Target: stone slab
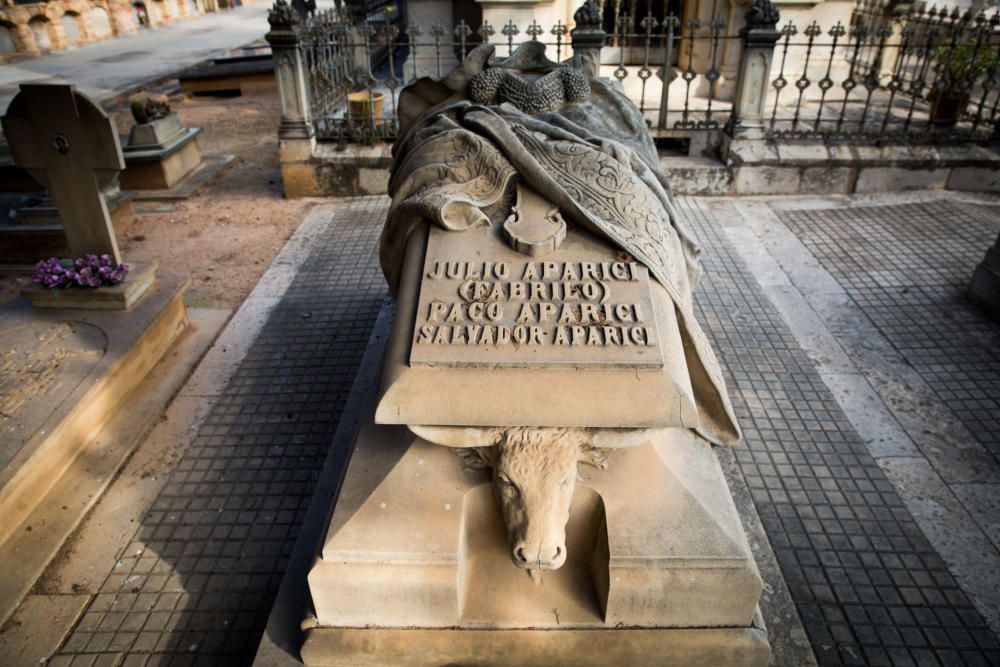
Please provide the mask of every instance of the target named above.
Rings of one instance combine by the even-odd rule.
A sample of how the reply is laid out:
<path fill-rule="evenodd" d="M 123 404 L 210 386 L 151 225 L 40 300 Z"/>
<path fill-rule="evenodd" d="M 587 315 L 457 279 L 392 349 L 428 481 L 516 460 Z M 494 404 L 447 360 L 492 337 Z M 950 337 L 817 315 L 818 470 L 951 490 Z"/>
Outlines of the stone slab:
<path fill-rule="evenodd" d="M 758 627 L 736 629 L 726 628 L 700 629 L 624 629 L 602 630 L 585 629 L 541 630 L 390 629 L 370 628 L 335 629 L 315 628 L 307 630 L 302 655 L 304 663 L 311 667 L 359 667 L 381 665 L 405 667 L 427 667 L 443 665 L 517 665 L 521 667 L 604 667 L 610 664 L 638 667 L 726 667 L 767 665 L 770 654 L 765 633 Z"/>
<path fill-rule="evenodd" d="M 532 350 L 515 348 L 512 340 L 501 353 L 514 361 L 503 367 L 494 361 L 488 373 L 472 365 L 434 367 L 416 353 L 421 332 L 415 329 L 421 297 L 425 314 L 429 312 L 430 300 L 418 294 L 427 259 L 428 234 L 420 229 L 410 236 L 398 297 L 397 316 L 388 345 L 382 394 L 375 421 L 386 424 L 579 426 L 584 427 L 695 427 L 698 423 L 689 376 L 673 305 L 663 288 L 651 281 L 652 316 L 643 308 L 646 323 L 654 321 L 663 367 L 618 364 L 619 368 L 569 362 L 562 368 L 529 367 Z M 604 251 L 604 262 L 615 262 L 616 254 L 585 232 L 572 229 L 563 245 L 567 253 L 558 257 L 598 257 Z M 499 231 L 482 228 L 452 235 L 461 243 L 479 233 L 484 245 Z M 604 357 L 610 346 L 587 346 L 591 358 Z M 489 252 L 501 256 L 506 245 L 495 238 Z M 527 257 L 507 250 L 523 264 Z M 551 362 L 554 357 L 548 352 L 539 361 Z"/>
<path fill-rule="evenodd" d="M 154 283 L 158 262 L 152 261 L 147 263 L 135 264 L 122 283 L 95 289 L 87 288 L 65 288 L 50 289 L 33 283 L 25 287 L 20 294 L 36 308 L 56 309 L 129 310 L 141 301 Z"/>
<path fill-rule="evenodd" d="M 88 365 L 83 378 L 63 378 L 75 386 L 46 414 L 37 414 L 31 424 L 2 437 L 16 440 L 6 464 L 0 471 L 0 543 L 9 538 L 98 432 L 105 426 L 188 324 L 182 298 L 188 283 L 187 279 L 167 278 L 159 281 L 146 299 L 131 311 L 73 310 L 35 309 L 25 300 L 17 298 L 0 312 L 0 327 L 5 331 L 46 323 L 57 328 L 66 322 L 75 328 L 88 328 L 100 333 L 104 339 L 93 346 L 96 362 Z M 46 398 L 32 379 L 32 364 L 20 364 L 24 382 L 35 392 L 21 403 L 21 407 Z M 53 362 L 42 348 L 35 365 Z"/>
<path fill-rule="evenodd" d="M 232 155 L 211 155 L 203 157 L 201 164 L 168 189 L 141 189 L 133 191 L 133 199 L 137 201 L 176 200 L 189 198 L 224 169 L 236 158 Z"/>
<path fill-rule="evenodd" d="M 0 623 L 16 608 L 15 615 L 32 614 L 39 605 L 48 610 L 46 639 L 55 649 L 72 627 L 76 616 L 72 611 L 70 598 L 82 597 L 88 603 L 90 595 L 78 595 L 97 572 L 103 572 L 107 563 L 92 555 L 95 550 L 87 546 L 99 542 L 102 555 L 107 558 L 107 544 L 114 544 L 123 530 L 132 531 L 140 517 L 131 515 L 137 511 L 134 496 L 123 502 L 120 498 L 109 516 L 101 515 L 84 529 L 87 535 L 73 541 L 73 560 L 87 563 L 75 569 L 60 561 L 59 588 L 43 587 L 45 596 L 29 596 L 18 606 L 18 601 L 36 582 L 65 543 L 85 519 L 131 454 L 160 417 L 164 409 L 218 333 L 230 312 L 222 310 L 190 309 L 190 324 L 128 398 L 130 410 L 119 410 L 83 449 L 17 529 L 16 538 L 0 543 L 0 560 L 8 565 L 0 573 Z M 36 637 L 38 625 L 32 625 L 21 631 L 8 625 L 0 637 L 0 642 L 16 653 L 27 655 L 41 645 Z M 166 448 L 161 440 L 156 457 L 161 458 Z M 47 602 L 36 601 L 35 597 L 44 597 Z M 2 648 L 0 655 L 12 655 Z"/>
<path fill-rule="evenodd" d="M 372 422 L 372 406 L 361 426 L 320 554 L 308 577 L 317 624 L 324 627 L 524 628 L 695 627 L 750 627 L 762 585 L 721 470 L 711 446 L 684 429 L 662 430 L 644 445 L 607 451 L 607 470 L 581 466 L 567 529 L 567 563 L 534 581 L 511 562 L 504 529 L 494 500 L 488 468 L 474 467 L 458 451 L 424 441 L 400 426 L 379 426 Z"/>

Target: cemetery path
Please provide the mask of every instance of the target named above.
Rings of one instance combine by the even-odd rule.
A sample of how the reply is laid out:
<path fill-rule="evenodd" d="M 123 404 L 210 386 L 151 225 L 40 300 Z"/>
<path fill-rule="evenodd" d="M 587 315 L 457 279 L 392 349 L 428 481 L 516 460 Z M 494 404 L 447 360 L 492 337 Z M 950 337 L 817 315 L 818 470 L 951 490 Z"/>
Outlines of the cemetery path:
<path fill-rule="evenodd" d="M 989 420 L 999 414 L 995 365 L 999 328 L 960 301 L 965 282 L 1000 227 L 995 201 L 973 195 L 918 193 L 906 196 L 754 199 L 681 199 L 679 208 L 705 246 L 705 276 L 696 293 L 697 310 L 722 362 L 747 442 L 721 454 L 766 584 L 761 608 L 773 635 L 776 665 L 982 665 L 1000 664 L 997 619 L 1000 563 L 995 518 L 1000 476 Z M 170 410 L 171 418 L 139 450 L 58 562 L 36 588 L 35 607 L 18 611 L 27 628 L 43 601 L 51 611 L 45 626 L 60 643 L 27 658 L 52 664 L 232 664 L 251 662 L 323 461 L 386 293 L 376 258 L 377 235 L 388 204 L 384 197 L 340 199 L 316 209 L 269 270 Z"/>
<path fill-rule="evenodd" d="M 240 46 L 262 37 L 267 30 L 266 16 L 269 4 L 265 2 L 257 2 L 231 10 L 209 14 L 194 19 L 178 21 L 161 28 L 142 30 L 136 33 L 82 46 L 78 48 L 15 61 L 0 67 L 0 110 L 6 110 L 20 83 L 73 83 L 83 92 L 102 103 L 226 50 Z"/>

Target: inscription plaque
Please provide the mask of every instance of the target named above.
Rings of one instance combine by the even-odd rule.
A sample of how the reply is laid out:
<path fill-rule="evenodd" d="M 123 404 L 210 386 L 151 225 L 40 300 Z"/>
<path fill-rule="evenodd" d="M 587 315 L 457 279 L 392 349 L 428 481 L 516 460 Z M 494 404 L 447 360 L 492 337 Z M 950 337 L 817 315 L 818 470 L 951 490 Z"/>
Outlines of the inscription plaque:
<path fill-rule="evenodd" d="M 483 228 L 458 234 L 431 227 L 421 277 L 421 285 L 409 362 L 413 366 L 478 367 L 607 367 L 658 368 L 664 364 L 651 294 L 649 273 L 644 266 L 591 240 L 570 241 L 556 252 L 537 259 L 514 251 L 499 239 L 497 228 Z"/>

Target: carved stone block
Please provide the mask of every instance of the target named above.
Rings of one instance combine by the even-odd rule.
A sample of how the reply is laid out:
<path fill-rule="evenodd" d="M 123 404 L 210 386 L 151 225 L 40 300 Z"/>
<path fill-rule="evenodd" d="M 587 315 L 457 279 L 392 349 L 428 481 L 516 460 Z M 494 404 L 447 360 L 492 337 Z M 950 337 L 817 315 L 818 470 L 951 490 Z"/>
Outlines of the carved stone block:
<path fill-rule="evenodd" d="M 341 651 L 364 634 L 383 651 L 401 650 L 400 641 L 436 644 L 441 663 L 462 662 L 487 647 L 476 630 L 523 632 L 544 630 L 553 647 L 574 641 L 572 664 L 607 664 L 578 642 L 587 631 L 597 647 L 663 632 L 628 664 L 662 664 L 663 656 L 684 643 L 684 634 L 667 629 L 712 628 L 719 645 L 700 654 L 712 664 L 766 664 L 768 651 L 754 620 L 761 582 L 714 451 L 685 429 L 664 430 L 644 445 L 611 451 L 607 469 L 581 469 L 567 529 L 568 560 L 561 568 L 532 576 L 510 563 L 503 523 L 491 491 L 489 471 L 451 449 L 428 443 L 399 426 L 380 426 L 373 423 L 374 400 L 354 443 L 352 457 L 318 557 L 308 577 L 315 613 L 302 654 L 306 664 L 351 664 L 351 656 Z M 506 644 L 505 664 L 532 664 L 547 652 L 540 646 L 512 641 Z M 366 657 L 385 664 L 426 664 L 415 657 L 369 653 Z M 444 645 L 431 639 L 447 627 L 450 639 Z"/>
<path fill-rule="evenodd" d="M 407 252 L 395 320 L 387 351 L 377 423 L 407 424 L 611 427 L 650 427 L 697 426 L 697 414 L 674 309 L 660 286 L 650 281 L 645 267 L 620 261 L 615 251 L 583 231 L 571 230 L 559 251 L 539 260 L 517 253 L 503 242 L 498 225 L 455 234 L 434 228 L 412 234 Z M 468 271 L 481 273 L 488 262 L 489 282 L 467 277 Z M 558 323 L 565 305 L 572 324 Z M 566 270 L 576 273 L 577 280 L 560 280 Z M 490 293 L 497 284 L 503 295 L 492 301 Z M 523 308 L 529 321 L 516 324 Z M 451 323 L 447 322 L 454 306 L 459 310 Z M 539 275 L 524 281 L 525 270 Z"/>

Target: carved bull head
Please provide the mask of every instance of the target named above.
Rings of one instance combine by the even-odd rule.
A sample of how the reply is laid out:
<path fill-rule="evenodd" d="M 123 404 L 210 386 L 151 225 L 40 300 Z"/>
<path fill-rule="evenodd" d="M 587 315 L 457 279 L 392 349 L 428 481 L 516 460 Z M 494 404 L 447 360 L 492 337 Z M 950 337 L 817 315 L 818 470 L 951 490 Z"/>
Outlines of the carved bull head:
<path fill-rule="evenodd" d="M 602 449 L 637 445 L 649 440 L 651 431 L 643 429 L 595 429 L 540 427 L 493 427 L 481 428 L 409 426 L 415 434 L 433 443 L 454 447 L 474 447 L 481 458 L 492 468 L 494 493 L 505 523 L 512 559 L 516 566 L 529 570 L 552 570 L 563 566 L 567 557 L 565 532 L 577 476 L 578 461 L 605 468 Z"/>

